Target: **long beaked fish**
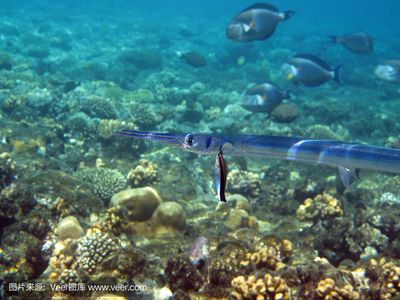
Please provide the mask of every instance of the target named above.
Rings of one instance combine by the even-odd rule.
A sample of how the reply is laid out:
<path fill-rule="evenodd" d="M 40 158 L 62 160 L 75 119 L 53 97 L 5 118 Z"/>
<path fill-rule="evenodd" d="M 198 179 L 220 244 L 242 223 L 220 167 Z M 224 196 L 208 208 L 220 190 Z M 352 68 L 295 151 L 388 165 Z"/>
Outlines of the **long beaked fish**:
<path fill-rule="evenodd" d="M 358 174 L 360 170 L 368 170 L 400 174 L 400 150 L 395 149 L 364 144 L 330 140 L 308 139 L 296 137 L 252 135 L 219 135 L 198 133 L 180 134 L 147 132 L 131 130 L 123 130 L 116 133 L 119 135 L 148 140 L 158 141 L 187 151 L 205 155 L 216 155 L 218 160 L 218 155 L 225 155 L 248 156 L 256 156 L 294 161 L 319 165 L 326 165 L 334 167 L 338 169 L 339 178 L 344 187 L 349 186 L 353 180 L 358 178 Z M 221 201 L 221 195 L 219 197 Z"/>

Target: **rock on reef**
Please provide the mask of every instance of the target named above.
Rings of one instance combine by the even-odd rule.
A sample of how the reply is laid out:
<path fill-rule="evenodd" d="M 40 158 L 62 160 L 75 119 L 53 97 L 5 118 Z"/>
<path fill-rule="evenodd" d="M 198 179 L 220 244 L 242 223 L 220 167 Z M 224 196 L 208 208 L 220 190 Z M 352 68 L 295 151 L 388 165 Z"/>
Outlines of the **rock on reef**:
<path fill-rule="evenodd" d="M 151 218 L 154 212 L 157 208 L 162 202 L 162 199 L 158 192 L 153 188 L 149 187 L 145 187 L 143 188 L 127 189 L 120 192 L 114 195 L 111 199 L 110 206 L 115 206 L 119 205 L 123 206 L 127 208 L 129 212 L 129 216 L 130 220 L 135 221 L 145 221 Z"/>

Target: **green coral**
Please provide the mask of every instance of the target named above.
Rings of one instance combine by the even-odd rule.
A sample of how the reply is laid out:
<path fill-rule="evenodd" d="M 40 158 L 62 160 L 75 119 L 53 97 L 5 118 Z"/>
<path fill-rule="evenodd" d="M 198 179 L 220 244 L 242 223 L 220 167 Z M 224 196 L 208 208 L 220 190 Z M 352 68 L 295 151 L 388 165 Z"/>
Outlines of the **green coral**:
<path fill-rule="evenodd" d="M 147 104 L 139 103 L 134 102 L 133 104 L 132 102 L 130 109 L 133 122 L 143 129 L 150 129 L 161 122 L 163 118 L 159 115 L 155 114 L 153 109 Z"/>
<path fill-rule="evenodd" d="M 105 119 L 112 119 L 116 118 L 116 111 L 115 107 L 112 102 L 107 99 L 97 96 L 93 96 L 86 98 L 81 104 L 81 110 L 91 117 L 95 117 Z"/>
<path fill-rule="evenodd" d="M 106 168 L 84 168 L 76 172 L 76 177 L 81 181 L 92 185 L 93 193 L 107 203 L 111 198 L 114 194 L 120 191 L 125 188 L 126 184 L 126 177 L 117 170 L 110 169 Z"/>
<path fill-rule="evenodd" d="M 341 138 L 340 135 L 334 132 L 329 126 L 318 124 L 310 126 L 309 126 L 306 131 L 306 135 L 313 138 L 318 139 L 338 140 L 342 139 Z"/>

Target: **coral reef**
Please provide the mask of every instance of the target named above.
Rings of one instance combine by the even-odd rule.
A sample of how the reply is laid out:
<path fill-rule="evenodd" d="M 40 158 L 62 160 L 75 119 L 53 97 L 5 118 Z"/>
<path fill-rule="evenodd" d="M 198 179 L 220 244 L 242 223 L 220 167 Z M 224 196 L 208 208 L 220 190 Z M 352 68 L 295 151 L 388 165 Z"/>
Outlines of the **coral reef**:
<path fill-rule="evenodd" d="M 0 154 L 0 191 L 6 186 L 10 184 L 12 181 L 14 176 L 14 172 L 15 168 L 14 163 L 11 157 L 8 153 L 4 152 Z"/>
<path fill-rule="evenodd" d="M 92 117 L 103 119 L 112 119 L 116 118 L 116 110 L 114 105 L 109 99 L 105 99 L 98 96 L 93 95 L 93 96 L 88 97 L 81 102 L 81 111 Z"/>
<path fill-rule="evenodd" d="M 259 278 L 251 274 L 247 279 L 243 276 L 239 276 L 233 279 L 231 284 L 234 290 L 230 295 L 230 299 L 235 300 L 267 299 L 280 300 L 287 300 L 291 299 L 291 293 L 286 281 L 278 276 L 273 276 L 267 273 L 263 277 Z"/>
<path fill-rule="evenodd" d="M 260 175 L 256 173 L 244 170 L 234 169 L 228 173 L 227 178 L 227 188 L 229 192 L 241 194 L 247 197 L 254 198 L 259 196 L 261 191 L 261 182 Z"/>
<path fill-rule="evenodd" d="M 92 234 L 87 235 L 80 240 L 78 244 L 77 253 L 77 261 L 81 268 L 82 269 L 90 274 L 95 272 L 96 268 L 109 256 L 116 252 L 120 248 L 116 241 L 107 234 L 105 233 L 95 232 Z"/>
<path fill-rule="evenodd" d="M 124 176 L 117 170 L 105 168 L 85 168 L 78 170 L 75 174 L 76 178 L 83 182 L 90 184 L 92 187 L 94 194 L 104 201 L 106 203 L 108 203 L 113 195 L 118 192 L 125 188 L 126 184 L 126 180 Z"/>
<path fill-rule="evenodd" d="M 314 222 L 321 220 L 338 217 L 342 216 L 344 212 L 343 211 L 340 201 L 334 197 L 329 194 L 323 193 L 325 194 L 319 194 L 311 200 L 311 198 L 307 198 L 302 205 L 301 204 L 296 213 L 297 217 L 301 220 L 311 220 Z"/>
<path fill-rule="evenodd" d="M 341 288 L 337 287 L 335 282 L 332 278 L 327 278 L 319 282 L 317 288 L 316 286 L 316 291 L 317 299 L 321 299 L 325 300 L 330 299 L 343 299 L 354 300 L 359 299 L 360 296 L 358 292 L 354 291 L 353 287 L 349 284 L 346 285 Z"/>
<path fill-rule="evenodd" d="M 158 168 L 157 164 L 155 164 L 148 160 L 143 159 L 138 162 L 140 163 L 135 168 L 130 170 L 127 176 L 128 183 L 130 183 L 132 187 L 138 187 L 147 186 L 153 184 L 160 179 L 158 177 L 158 172 L 157 170 Z"/>

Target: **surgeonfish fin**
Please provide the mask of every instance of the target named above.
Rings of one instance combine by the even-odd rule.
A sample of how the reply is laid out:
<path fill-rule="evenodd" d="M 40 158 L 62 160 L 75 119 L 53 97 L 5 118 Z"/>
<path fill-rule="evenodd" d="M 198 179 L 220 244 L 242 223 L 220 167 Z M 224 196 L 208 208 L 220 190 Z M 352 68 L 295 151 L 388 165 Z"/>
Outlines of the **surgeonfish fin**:
<path fill-rule="evenodd" d="M 216 156 L 215 165 L 215 172 L 214 185 L 215 191 L 220 202 L 227 202 L 225 195 L 225 191 L 227 178 L 227 170 L 225 161 L 223 155 L 222 151 L 219 151 Z"/>
<path fill-rule="evenodd" d="M 254 9 L 263 9 L 278 13 L 279 12 L 278 8 L 270 4 L 266 3 L 256 3 L 248 7 L 241 11 L 242 12 L 248 11 Z"/>
<path fill-rule="evenodd" d="M 352 169 L 341 166 L 339 166 L 337 175 L 336 180 L 336 188 L 338 193 L 341 194 L 343 193 L 345 189 L 358 179 L 359 179 L 359 169 Z"/>
<path fill-rule="evenodd" d="M 305 59 L 311 61 L 315 63 L 326 70 L 331 71 L 332 71 L 331 65 L 330 67 L 325 61 L 324 61 L 318 57 L 314 55 L 305 53 L 301 53 L 294 56 L 296 58 L 300 58 Z"/>

